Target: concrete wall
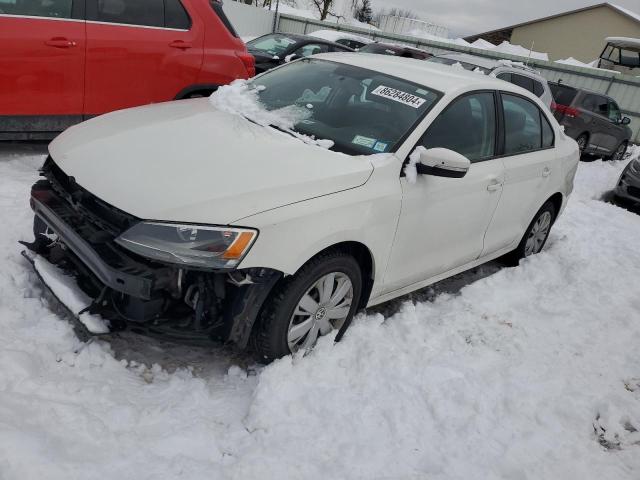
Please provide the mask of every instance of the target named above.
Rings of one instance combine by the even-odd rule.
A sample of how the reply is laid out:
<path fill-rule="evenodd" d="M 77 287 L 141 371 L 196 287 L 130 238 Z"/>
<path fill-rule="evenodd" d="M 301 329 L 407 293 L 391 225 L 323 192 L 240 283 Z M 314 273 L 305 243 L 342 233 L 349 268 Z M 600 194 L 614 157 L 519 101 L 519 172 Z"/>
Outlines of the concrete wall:
<path fill-rule="evenodd" d="M 535 51 L 548 52 L 551 60 L 555 60 L 573 57 L 584 62 L 590 62 L 598 58 L 605 45 L 604 39 L 609 36 L 620 36 L 640 38 L 640 24 L 612 9 L 605 6 L 514 28 L 511 39 L 511 43 L 530 48 L 533 41 Z"/>

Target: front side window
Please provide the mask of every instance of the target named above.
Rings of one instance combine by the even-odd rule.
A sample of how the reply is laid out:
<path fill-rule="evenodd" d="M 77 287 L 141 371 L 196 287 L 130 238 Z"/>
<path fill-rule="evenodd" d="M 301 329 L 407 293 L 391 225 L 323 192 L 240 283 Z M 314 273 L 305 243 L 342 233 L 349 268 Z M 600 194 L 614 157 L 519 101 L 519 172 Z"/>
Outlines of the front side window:
<path fill-rule="evenodd" d="M 72 14 L 73 0 L 0 0 L 0 14 L 19 15 L 52 18 L 72 18 Z"/>
<path fill-rule="evenodd" d="M 508 94 L 502 94 L 502 101 L 504 116 L 505 140 L 505 155 L 515 155 L 524 153 L 542 148 L 543 136 L 541 121 L 542 120 L 540 109 L 532 102 L 524 98 Z"/>
<path fill-rule="evenodd" d="M 333 150 L 351 154 L 369 154 L 393 152 L 439 99 L 438 93 L 426 87 L 388 75 L 354 66 L 315 59 L 311 57 L 265 73 L 252 81 L 259 93 L 259 99 L 266 109 L 275 110 L 295 105 L 306 114 L 293 127 L 297 132 L 320 139 L 327 139 L 334 142 Z"/>
<path fill-rule="evenodd" d="M 103 22 L 147 26 L 164 27 L 164 0 L 98 0 L 97 17 L 95 20 Z"/>
<path fill-rule="evenodd" d="M 472 163 L 488 159 L 495 155 L 496 128 L 494 93 L 478 92 L 461 97 L 453 101 L 433 122 L 421 139 L 420 144 L 426 148 L 447 148 L 467 157 Z"/>
<path fill-rule="evenodd" d="M 608 114 L 611 121 L 617 123 L 621 121 L 622 117 L 622 115 L 620 110 L 617 104 L 613 101 L 609 101 L 609 110 Z"/>
<path fill-rule="evenodd" d="M 282 34 L 270 34 L 252 40 L 247 43 L 247 47 L 252 50 L 255 50 L 268 55 L 275 56 L 281 56 L 298 42 L 294 39 Z"/>

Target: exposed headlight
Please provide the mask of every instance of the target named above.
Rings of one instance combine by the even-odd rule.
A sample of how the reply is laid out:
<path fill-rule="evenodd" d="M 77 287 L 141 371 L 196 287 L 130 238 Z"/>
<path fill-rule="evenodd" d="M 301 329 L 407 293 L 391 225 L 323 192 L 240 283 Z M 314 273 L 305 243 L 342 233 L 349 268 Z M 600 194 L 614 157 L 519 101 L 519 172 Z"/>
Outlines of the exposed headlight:
<path fill-rule="evenodd" d="M 149 222 L 140 222 L 114 240 L 120 245 L 128 250 L 150 259 L 179 265 L 204 268 L 232 268 L 237 266 L 253 244 L 257 236 L 257 231 L 249 229 Z"/>

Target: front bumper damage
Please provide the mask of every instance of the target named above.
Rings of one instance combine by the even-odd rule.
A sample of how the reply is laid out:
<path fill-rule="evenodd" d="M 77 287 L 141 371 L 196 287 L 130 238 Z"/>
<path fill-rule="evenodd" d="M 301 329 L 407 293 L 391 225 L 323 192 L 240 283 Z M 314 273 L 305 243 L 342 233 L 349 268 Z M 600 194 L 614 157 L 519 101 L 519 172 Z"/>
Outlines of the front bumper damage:
<path fill-rule="evenodd" d="M 82 335 L 97 335 L 129 329 L 140 333 L 189 343 L 230 342 L 242 349 L 248 344 L 252 328 L 269 293 L 282 276 L 281 272 L 265 268 L 218 271 L 192 269 L 154 262 L 127 251 L 113 241 L 116 237 L 139 220 L 101 201 L 78 185 L 48 158 L 42 170 L 43 179 L 32 187 L 31 204 L 34 211 L 34 242 L 25 245 L 35 254 L 26 255 L 42 280 L 80 323 Z M 69 277 L 79 291 L 69 294 Z"/>

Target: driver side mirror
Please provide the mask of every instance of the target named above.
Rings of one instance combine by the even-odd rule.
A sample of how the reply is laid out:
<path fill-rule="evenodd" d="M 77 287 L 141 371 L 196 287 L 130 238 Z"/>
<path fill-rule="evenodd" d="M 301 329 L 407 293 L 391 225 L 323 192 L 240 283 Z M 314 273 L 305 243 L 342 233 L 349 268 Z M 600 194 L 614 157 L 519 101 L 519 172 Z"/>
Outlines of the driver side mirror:
<path fill-rule="evenodd" d="M 465 176 L 471 165 L 470 160 L 464 156 L 452 150 L 444 148 L 432 148 L 421 151 L 416 167 L 417 174 L 421 174 L 451 178 L 461 178 Z"/>
<path fill-rule="evenodd" d="M 625 116 L 625 117 L 622 118 L 620 122 L 621 125 L 629 125 L 631 123 L 631 119 L 630 118 Z"/>

